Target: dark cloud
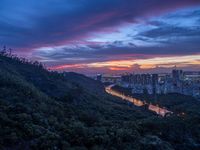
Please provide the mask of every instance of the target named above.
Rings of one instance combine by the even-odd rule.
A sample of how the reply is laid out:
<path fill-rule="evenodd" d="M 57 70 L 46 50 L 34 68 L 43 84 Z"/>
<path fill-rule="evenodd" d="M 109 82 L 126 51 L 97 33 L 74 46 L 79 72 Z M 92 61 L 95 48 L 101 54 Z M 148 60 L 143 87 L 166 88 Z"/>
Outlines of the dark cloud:
<path fill-rule="evenodd" d="M 55 61 L 60 64 L 65 63 L 69 64 L 78 63 L 83 63 L 102 62 L 112 60 L 120 60 L 141 59 L 145 59 L 157 57 L 168 56 L 175 56 L 173 55 L 179 56 L 188 55 L 199 54 L 200 38 L 197 38 L 195 42 L 194 39 L 193 39 L 184 43 L 180 42 L 176 42 L 176 44 L 172 44 L 167 46 L 155 46 L 147 47 L 127 46 L 121 46 L 119 47 L 113 44 L 108 45 L 110 46 L 104 45 L 92 46 L 88 45 L 83 47 L 81 46 L 71 47 L 58 48 L 60 49 L 54 48 L 53 51 L 49 51 L 48 49 L 40 51 L 40 50 L 34 53 L 34 56 L 39 57 L 45 58 L 45 60 L 56 60 L 52 63 L 55 63 Z M 118 41 L 117 43 L 123 43 Z"/>
<path fill-rule="evenodd" d="M 115 26 L 121 24 L 125 22 L 134 22 L 138 18 L 143 16 L 154 15 L 160 12 L 168 11 L 168 10 L 184 6 L 188 6 L 192 5 L 199 4 L 199 0 L 181 0 L 168 1 L 154 0 L 127 0 L 126 2 L 121 0 L 79 0 L 75 1 L 69 0 L 66 1 L 62 0 L 54 1 L 56 0 L 37 1 L 33 0 L 27 1 L 23 0 L 19 1 L 5 0 L 0 1 L 1 10 L 0 8 L 0 38 L 1 42 L 15 48 L 22 48 L 26 50 L 39 47 L 45 46 L 58 45 L 65 44 L 69 42 L 78 40 L 83 39 L 89 35 L 89 33 L 94 32 L 101 31 L 108 32 L 112 29 L 106 29 L 106 28 Z"/>
<path fill-rule="evenodd" d="M 155 29 L 150 30 L 142 33 L 140 33 L 140 37 L 141 36 L 152 38 L 166 38 L 170 39 L 168 38 L 181 37 L 200 37 L 200 26 L 186 27 L 182 27 L 170 25 L 159 25 L 159 27 Z"/>
<path fill-rule="evenodd" d="M 155 0 L 67 0 L 48 0 L 42 1 L 28 0 L 30 1 L 22 0 L 18 1 L 8 0 L 0 0 L 0 45 L 7 45 L 15 49 L 18 54 L 26 54 L 26 52 L 30 52 L 32 59 L 36 59 L 47 63 L 48 66 L 52 66 L 66 64 L 83 64 L 95 62 L 102 62 L 112 60 L 146 59 L 149 58 L 166 56 L 199 54 L 200 40 L 200 27 L 198 23 L 200 22 L 199 15 L 200 11 L 196 8 L 189 13 L 185 12 L 165 15 L 166 20 L 159 20 L 157 16 L 175 11 L 181 8 L 187 8 L 200 4 L 200 0 L 175 0 L 171 1 Z M 149 25 L 154 27 L 149 29 L 143 30 L 135 29 L 138 34 L 129 33 L 126 38 L 133 40 L 128 40 L 116 37 L 109 41 L 104 40 L 89 42 L 87 38 L 95 37 L 96 33 L 100 33 L 108 35 L 114 32 L 118 32 L 118 27 L 123 28 L 125 24 L 139 24 L 145 27 Z M 181 26 L 170 22 L 169 20 L 175 20 L 181 18 L 196 18 L 196 24 L 193 26 Z M 131 69 L 140 71 L 142 70 L 138 64 L 134 64 Z M 99 71 L 109 71 L 109 68 L 99 68 Z M 89 72 L 82 68 L 78 68 L 78 71 Z M 138 45 L 137 41 L 149 44 Z M 149 18 L 157 18 L 154 20 L 149 21 Z M 118 69 L 123 71 L 123 67 Z M 90 68 L 91 73 L 94 68 Z M 163 68 L 156 68 L 161 70 Z M 113 67 L 113 70 L 117 69 Z"/>
<path fill-rule="evenodd" d="M 184 12 L 171 15 L 171 14 L 165 16 L 168 18 L 174 19 L 177 18 L 184 18 L 199 17 L 200 15 L 200 10 L 196 9 L 192 11 L 190 10 L 188 14 L 188 12 Z"/>

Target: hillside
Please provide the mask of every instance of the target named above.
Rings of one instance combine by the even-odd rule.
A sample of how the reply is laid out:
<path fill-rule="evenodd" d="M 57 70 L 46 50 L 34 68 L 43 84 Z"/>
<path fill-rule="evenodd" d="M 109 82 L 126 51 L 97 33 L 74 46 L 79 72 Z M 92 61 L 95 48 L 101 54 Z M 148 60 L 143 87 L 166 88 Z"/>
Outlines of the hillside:
<path fill-rule="evenodd" d="M 142 108 L 138 108 L 119 99 L 111 96 L 105 93 L 103 85 L 98 82 L 79 74 L 73 73 L 60 73 L 47 71 L 39 62 L 30 62 L 26 60 L 15 57 L 0 55 L 0 145 L 0 149 L 10 150 L 35 149 L 78 149 L 90 149 L 92 150 L 107 149 L 119 150 L 124 149 L 151 149 L 155 150 L 188 149 L 198 149 L 200 141 L 199 116 L 181 118 L 174 116 L 167 118 L 163 118 L 147 111 Z"/>
<path fill-rule="evenodd" d="M 136 126 L 134 121 L 128 121 L 129 119 L 134 120 L 137 118 L 143 118 L 150 114 L 147 114 L 140 113 L 138 109 L 134 109 L 130 107 L 125 103 L 117 99 L 114 99 L 106 94 L 101 84 L 91 79 L 79 74 L 71 73 L 60 74 L 55 72 L 50 72 L 46 70 L 38 63 L 32 63 L 16 58 L 12 58 L 1 55 L 0 58 L 0 134 L 1 138 L 0 141 L 1 149 L 28 149 L 67 149 L 70 147 L 74 147 L 91 148 L 97 145 L 101 147 L 112 147 L 118 138 L 124 138 L 125 134 L 127 136 L 124 142 L 135 142 L 139 138 L 139 134 L 136 128 L 129 129 L 128 126 Z M 118 132 L 123 135 L 115 135 Z"/>

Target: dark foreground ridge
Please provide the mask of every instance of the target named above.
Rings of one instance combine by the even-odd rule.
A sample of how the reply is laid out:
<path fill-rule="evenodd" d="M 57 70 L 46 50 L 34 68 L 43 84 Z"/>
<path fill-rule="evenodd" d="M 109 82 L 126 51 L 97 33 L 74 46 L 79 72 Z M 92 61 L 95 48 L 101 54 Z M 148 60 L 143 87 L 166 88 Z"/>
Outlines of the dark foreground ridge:
<path fill-rule="evenodd" d="M 94 150 L 105 149 L 114 150 L 131 149 L 146 150 L 170 150 L 177 149 L 175 150 L 200 149 L 200 119 L 199 106 L 188 105 L 184 102 L 183 108 L 187 107 L 187 114 L 181 117 L 173 116 L 163 118 L 142 109 L 129 105 L 125 102 L 119 99 L 106 94 L 102 85 L 98 82 L 79 74 L 73 73 L 66 73 L 48 72 L 39 62 L 30 62 L 26 60 L 1 54 L 0 57 L 0 149 L 10 150 L 37 149 L 48 149 L 56 150 L 60 149 L 85 150 L 89 149 Z M 180 100 L 176 100 L 181 104 Z"/>

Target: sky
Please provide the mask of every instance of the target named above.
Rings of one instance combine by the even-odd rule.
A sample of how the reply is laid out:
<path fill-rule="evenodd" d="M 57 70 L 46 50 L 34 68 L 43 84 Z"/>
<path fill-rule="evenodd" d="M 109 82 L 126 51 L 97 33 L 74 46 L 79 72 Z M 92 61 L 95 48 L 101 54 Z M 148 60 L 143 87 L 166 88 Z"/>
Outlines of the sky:
<path fill-rule="evenodd" d="M 178 68 L 186 70 L 196 70 L 200 71 L 200 0 L 105 0 L 18 0 L 0 0 L 0 46 L 6 46 L 12 48 L 14 54 L 33 60 L 37 60 L 45 64 L 45 66 L 51 70 L 62 71 L 73 71 L 85 74 L 108 73 L 139 72 L 168 72 L 176 65 Z"/>

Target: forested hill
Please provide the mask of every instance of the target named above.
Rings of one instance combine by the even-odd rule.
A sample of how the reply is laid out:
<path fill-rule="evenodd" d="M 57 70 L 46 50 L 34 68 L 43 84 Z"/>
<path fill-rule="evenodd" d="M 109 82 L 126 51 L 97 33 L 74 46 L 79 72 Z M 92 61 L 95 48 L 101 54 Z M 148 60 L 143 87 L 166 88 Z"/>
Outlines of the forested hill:
<path fill-rule="evenodd" d="M 29 62 L 28 60 L 24 59 L 20 59 L 16 57 L 12 58 L 10 57 L 0 56 L 1 68 L 1 72 L 7 73 L 22 79 L 27 82 L 33 85 L 38 89 L 48 95 L 52 97 L 59 97 L 64 96 L 68 90 L 75 89 L 73 88 L 78 88 L 79 85 L 83 87 L 88 90 L 92 90 L 94 93 L 96 88 L 97 92 L 102 92 L 103 88 L 103 86 L 99 83 L 95 81 L 80 74 L 72 73 L 64 73 L 50 72 L 45 69 L 44 69 L 42 64 L 38 62 Z"/>
<path fill-rule="evenodd" d="M 178 117 L 174 116 L 163 118 L 149 112 L 142 108 L 138 108 L 123 101 L 106 94 L 102 85 L 98 82 L 79 74 L 73 73 L 63 73 L 51 72 L 45 69 L 42 64 L 36 62 L 32 62 L 22 59 L 4 54 L 0 54 L 0 149 L 7 150 L 27 150 L 31 149 L 68 150 L 102 150 L 106 149 L 113 150 L 130 150 L 134 149 L 139 150 L 170 150 L 174 149 L 178 150 L 195 149 L 199 148 L 200 131 L 199 126 L 199 115 L 195 116 Z"/>
<path fill-rule="evenodd" d="M 89 149 L 97 147 L 104 148 L 118 147 L 119 146 L 116 142 L 117 139 L 125 143 L 120 146 L 126 147 L 126 143 L 131 143 L 131 147 L 138 146 L 134 144 L 140 137 L 134 120 L 144 118 L 148 116 L 148 113 L 142 113 L 136 108 L 129 107 L 126 103 L 118 99 L 115 99 L 108 95 L 104 91 L 104 87 L 98 82 L 79 74 L 73 73 L 64 73 L 50 72 L 43 68 L 42 64 L 35 62 L 30 62 L 24 59 L 20 59 L 16 57 L 7 56 L 1 54 L 0 57 L 0 138 L 0 149 L 64 149 L 75 148 Z M 132 128 L 127 128 L 132 125 Z"/>

